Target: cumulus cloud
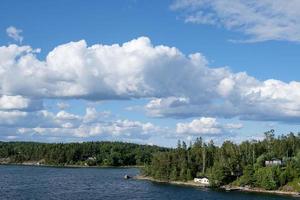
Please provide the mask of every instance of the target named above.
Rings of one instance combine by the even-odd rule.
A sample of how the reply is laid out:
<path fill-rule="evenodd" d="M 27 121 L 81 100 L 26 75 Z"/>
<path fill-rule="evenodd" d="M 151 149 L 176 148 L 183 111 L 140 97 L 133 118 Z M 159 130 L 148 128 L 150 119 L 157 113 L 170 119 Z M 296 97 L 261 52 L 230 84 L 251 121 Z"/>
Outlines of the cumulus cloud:
<path fill-rule="evenodd" d="M 23 109 L 28 107 L 29 103 L 30 100 L 22 97 L 23 96 L 10 96 L 4 95 L 0 97 L 0 108 L 3 109 Z"/>
<path fill-rule="evenodd" d="M 11 125 L 13 126 L 17 126 L 19 122 L 20 121 L 28 116 L 26 112 L 18 111 L 0 111 L 0 125 L 3 126 L 7 126 Z"/>
<path fill-rule="evenodd" d="M 92 123 L 100 119 L 105 119 L 110 117 L 111 116 L 111 112 L 109 111 L 105 111 L 99 112 L 93 107 L 87 107 L 86 109 L 86 113 L 83 118 L 83 121 L 86 123 Z"/>
<path fill-rule="evenodd" d="M 222 26 L 230 30 L 239 31 L 250 37 L 246 40 L 252 42 L 258 41 L 275 40 L 300 41 L 300 15 L 298 11 L 300 8 L 300 2 L 297 0 L 284 1 L 286 0 L 249 0 L 251 1 L 237 0 L 230 1 L 224 0 L 175 0 L 170 9 L 183 11 L 185 22 L 192 23 L 213 25 L 218 26 Z"/>
<path fill-rule="evenodd" d="M 218 123 L 216 118 L 204 117 L 197 119 L 187 123 L 177 123 L 176 128 L 176 132 L 180 134 L 194 135 L 198 136 L 205 135 L 219 135 L 235 129 L 240 129 L 243 127 L 242 124 L 234 124 L 232 123 L 223 125 L 223 124 Z"/>
<path fill-rule="evenodd" d="M 81 137 L 88 137 L 100 135 L 100 136 L 109 137 L 133 139 L 147 139 L 155 134 L 156 134 L 159 129 L 159 128 L 150 123 L 143 123 L 138 121 L 122 120 L 116 120 L 116 121 L 104 123 L 96 123 L 90 126 L 82 125 L 75 131 L 75 135 Z"/>
<path fill-rule="evenodd" d="M 300 83 L 295 81 L 287 83 L 279 80 L 272 79 L 261 81 L 248 75 L 244 72 L 232 73 L 228 67 L 212 67 L 202 54 L 198 53 L 186 55 L 176 48 L 160 45 L 154 47 L 148 37 L 141 37 L 122 44 L 104 45 L 99 44 L 88 46 L 84 40 L 60 45 L 47 54 L 45 61 L 37 58 L 38 51 L 28 46 L 9 45 L 0 47 L 0 94 L 2 99 L 0 103 L 0 109 L 21 109 L 17 107 L 26 107 L 26 100 L 31 101 L 47 99 L 69 99 L 76 98 L 90 100 L 151 99 L 145 107 L 146 112 L 152 117 L 171 117 L 178 118 L 207 116 L 228 118 L 237 117 L 244 120 L 263 120 L 267 121 L 300 122 Z M 15 99 L 13 105 L 5 103 L 7 98 Z M 92 110 L 89 116 L 93 116 Z"/>
<path fill-rule="evenodd" d="M 23 31 L 21 29 L 17 29 L 17 28 L 13 26 L 9 26 L 6 30 L 7 35 L 11 38 L 20 43 L 22 43 L 23 40 L 23 36 L 21 34 Z"/>
<path fill-rule="evenodd" d="M 142 37 L 125 43 L 121 46 L 116 44 L 112 45 L 95 45 L 88 47 L 85 41 L 71 42 L 57 47 L 49 53 L 45 61 L 37 60 L 34 50 L 28 46 L 21 46 L 14 45 L 4 46 L 0 48 L 0 75 L 2 79 L 0 91 L 3 93 L 22 94 L 25 96 L 32 96 L 58 98 L 81 98 L 94 100 L 139 98 L 157 96 L 167 96 L 185 93 L 187 87 L 193 89 L 200 88 L 199 84 L 195 85 L 191 82 L 198 80 L 197 76 L 203 76 L 201 66 L 205 66 L 206 61 L 202 55 L 198 53 L 186 57 L 176 48 L 164 46 L 153 46 L 148 38 Z M 191 81 L 185 81 L 187 83 L 182 83 L 182 87 L 177 87 L 177 83 L 183 80 L 186 76 L 190 76 Z M 179 76 L 178 72 L 183 72 L 187 73 Z M 14 80 L 10 79 L 13 73 L 15 77 Z M 204 97 L 206 94 L 198 94 Z"/>
<path fill-rule="evenodd" d="M 295 100 L 300 97 L 299 88 L 299 82 L 291 81 L 293 82 L 287 83 L 276 80 L 268 80 L 261 82 L 243 73 L 239 73 L 235 74 L 230 74 L 234 87 L 230 86 L 230 90 L 220 90 L 219 84 L 228 79 L 228 76 L 220 80 L 218 86 L 215 88 L 208 86 L 211 90 L 216 92 L 218 95 L 212 97 L 210 101 L 198 102 L 191 96 L 183 101 L 182 97 L 176 98 L 172 97 L 162 98 L 157 98 L 150 101 L 145 107 L 148 114 L 155 117 L 179 117 L 177 118 L 196 116 L 211 116 L 227 118 L 232 118 L 237 116 L 243 120 L 275 121 L 288 122 L 294 122 L 299 123 L 300 110 L 299 103 Z"/>
<path fill-rule="evenodd" d="M 4 95 L 0 96 L 0 110 L 39 110 L 43 108 L 42 102 L 41 100 L 31 99 L 17 95 L 15 96 Z"/>

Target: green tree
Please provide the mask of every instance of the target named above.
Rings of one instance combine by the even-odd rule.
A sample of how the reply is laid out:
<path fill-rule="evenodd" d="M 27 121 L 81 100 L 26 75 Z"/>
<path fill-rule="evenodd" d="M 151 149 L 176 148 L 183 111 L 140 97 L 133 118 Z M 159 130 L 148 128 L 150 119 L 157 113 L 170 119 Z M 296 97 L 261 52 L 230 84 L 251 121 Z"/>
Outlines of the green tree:
<path fill-rule="evenodd" d="M 187 169 L 186 176 L 186 180 L 192 180 L 193 179 L 192 174 L 190 169 Z"/>
<path fill-rule="evenodd" d="M 173 168 L 170 174 L 170 180 L 172 181 L 176 181 L 177 179 L 177 171 L 176 167 L 173 167 Z"/>
<path fill-rule="evenodd" d="M 254 174 L 254 170 L 252 165 L 247 165 L 244 169 L 243 171 L 243 175 L 244 176 L 240 177 L 240 184 L 243 186 L 248 185 L 252 186 L 254 185 L 254 181 L 255 181 L 253 176 Z"/>
<path fill-rule="evenodd" d="M 186 180 L 187 176 L 187 170 L 184 166 L 180 171 L 179 179 L 182 181 L 186 181 L 187 179 Z"/>
<path fill-rule="evenodd" d="M 257 171 L 256 170 L 254 175 L 256 180 L 255 185 L 259 187 L 261 187 L 268 190 L 276 189 L 276 181 L 274 179 L 272 169 L 271 167 L 265 167 L 263 168 L 259 168 Z"/>
<path fill-rule="evenodd" d="M 224 184 L 225 182 L 226 176 L 224 168 L 222 164 L 218 162 L 217 162 L 213 165 L 210 175 L 211 185 L 215 187 L 217 187 Z"/>

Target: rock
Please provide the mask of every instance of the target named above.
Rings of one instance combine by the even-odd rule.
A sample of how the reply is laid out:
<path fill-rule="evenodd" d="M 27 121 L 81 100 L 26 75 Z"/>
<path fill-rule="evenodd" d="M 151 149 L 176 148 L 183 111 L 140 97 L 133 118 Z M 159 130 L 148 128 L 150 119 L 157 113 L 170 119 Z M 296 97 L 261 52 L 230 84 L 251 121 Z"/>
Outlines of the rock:
<path fill-rule="evenodd" d="M 286 185 L 284 186 L 283 186 L 282 190 L 285 191 L 290 192 L 295 191 L 293 187 L 291 186 Z"/>

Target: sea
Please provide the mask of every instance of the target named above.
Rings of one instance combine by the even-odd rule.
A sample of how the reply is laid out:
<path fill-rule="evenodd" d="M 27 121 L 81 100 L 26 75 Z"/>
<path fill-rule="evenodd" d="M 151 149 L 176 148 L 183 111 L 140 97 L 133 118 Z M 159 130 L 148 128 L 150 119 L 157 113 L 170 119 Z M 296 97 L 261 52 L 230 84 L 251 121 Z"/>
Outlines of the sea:
<path fill-rule="evenodd" d="M 138 168 L 66 168 L 54 167 L 32 166 L 10 165 L 0 165 L 0 200 L 42 200 L 46 199 L 61 200 L 123 200 L 280 200 L 299 199 L 294 197 L 254 193 L 238 192 L 239 191 L 229 192 L 204 188 L 198 188 L 194 187 L 173 185 L 161 183 L 156 183 L 146 180 L 124 179 L 124 175 L 134 176 L 140 173 Z"/>

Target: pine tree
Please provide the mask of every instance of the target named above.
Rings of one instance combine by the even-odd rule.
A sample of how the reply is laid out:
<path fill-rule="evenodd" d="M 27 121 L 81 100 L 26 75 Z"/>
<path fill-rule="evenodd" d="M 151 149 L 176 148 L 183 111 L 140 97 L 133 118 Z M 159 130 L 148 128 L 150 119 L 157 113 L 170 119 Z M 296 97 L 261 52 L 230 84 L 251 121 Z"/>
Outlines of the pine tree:
<path fill-rule="evenodd" d="M 187 171 L 186 175 L 187 173 L 186 180 L 192 180 L 193 178 L 191 172 L 191 171 L 188 167 Z"/>
<path fill-rule="evenodd" d="M 173 168 L 170 174 L 170 180 L 172 181 L 176 181 L 177 179 L 177 171 L 176 167 L 173 167 Z"/>
<path fill-rule="evenodd" d="M 182 181 L 186 181 L 187 179 L 186 180 L 187 176 L 187 172 L 186 174 L 187 170 L 184 166 L 180 171 L 179 179 Z"/>

